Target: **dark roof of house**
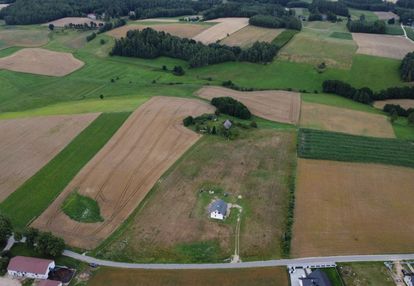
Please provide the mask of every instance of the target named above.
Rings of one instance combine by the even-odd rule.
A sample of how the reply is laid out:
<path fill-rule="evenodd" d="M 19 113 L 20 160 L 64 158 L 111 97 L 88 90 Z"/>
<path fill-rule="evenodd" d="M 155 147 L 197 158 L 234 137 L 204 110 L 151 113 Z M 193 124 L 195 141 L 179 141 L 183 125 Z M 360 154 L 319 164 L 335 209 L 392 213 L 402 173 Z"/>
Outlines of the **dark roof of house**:
<path fill-rule="evenodd" d="M 63 284 L 59 281 L 49 280 L 43 280 L 37 285 L 40 286 L 59 286 Z"/>
<path fill-rule="evenodd" d="M 322 271 L 318 269 L 313 271 L 305 278 L 301 278 L 303 285 L 304 286 L 332 286 L 332 285 L 326 274 Z"/>
<path fill-rule="evenodd" d="M 19 256 L 15 256 L 17 257 L 13 257 L 10 261 L 7 269 L 11 271 L 25 272 L 30 273 L 40 274 L 44 274 L 47 272 L 49 265 L 54 261 L 52 260 L 42 259 L 38 258 Z"/>
<path fill-rule="evenodd" d="M 227 203 L 224 201 L 220 199 L 221 200 L 216 200 L 210 204 L 209 209 L 209 213 L 211 213 L 215 211 L 217 211 L 221 214 L 226 215 L 227 211 Z"/>

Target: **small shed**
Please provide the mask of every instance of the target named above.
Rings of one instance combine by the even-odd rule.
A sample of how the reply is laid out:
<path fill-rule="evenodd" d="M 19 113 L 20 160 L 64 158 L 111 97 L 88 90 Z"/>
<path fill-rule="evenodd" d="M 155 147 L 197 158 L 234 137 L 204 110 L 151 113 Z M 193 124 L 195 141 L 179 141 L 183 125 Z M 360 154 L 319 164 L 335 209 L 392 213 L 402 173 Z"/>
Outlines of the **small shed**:
<path fill-rule="evenodd" d="M 232 122 L 231 121 L 227 119 L 223 124 L 224 128 L 228 130 L 232 127 Z"/>
<path fill-rule="evenodd" d="M 224 220 L 227 214 L 227 210 L 228 206 L 226 202 L 220 199 L 218 200 L 216 200 L 211 203 L 208 209 L 210 216 L 210 218 L 222 220 Z"/>

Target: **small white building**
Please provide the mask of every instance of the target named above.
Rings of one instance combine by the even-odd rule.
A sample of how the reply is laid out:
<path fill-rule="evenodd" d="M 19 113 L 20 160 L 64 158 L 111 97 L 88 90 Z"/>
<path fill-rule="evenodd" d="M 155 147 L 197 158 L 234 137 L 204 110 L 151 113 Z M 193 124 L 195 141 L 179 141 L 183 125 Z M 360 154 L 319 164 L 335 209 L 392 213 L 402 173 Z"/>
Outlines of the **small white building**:
<path fill-rule="evenodd" d="M 55 268 L 55 261 L 51 260 L 29 257 L 20 256 L 16 256 L 11 259 L 8 266 L 7 270 L 9 275 L 13 277 L 25 278 L 42 279 L 47 279 L 50 271 Z"/>
<path fill-rule="evenodd" d="M 210 205 L 208 209 L 209 210 L 210 218 L 222 220 L 224 220 L 227 214 L 227 210 L 228 206 L 226 202 L 222 200 L 214 200 Z"/>
<path fill-rule="evenodd" d="M 410 274 L 412 275 L 405 275 L 404 277 L 404 281 L 407 286 L 414 286 L 414 274 Z"/>
<path fill-rule="evenodd" d="M 97 16 L 95 14 L 91 13 L 89 14 L 87 14 L 87 18 L 91 19 L 92 20 L 96 20 L 97 18 Z"/>

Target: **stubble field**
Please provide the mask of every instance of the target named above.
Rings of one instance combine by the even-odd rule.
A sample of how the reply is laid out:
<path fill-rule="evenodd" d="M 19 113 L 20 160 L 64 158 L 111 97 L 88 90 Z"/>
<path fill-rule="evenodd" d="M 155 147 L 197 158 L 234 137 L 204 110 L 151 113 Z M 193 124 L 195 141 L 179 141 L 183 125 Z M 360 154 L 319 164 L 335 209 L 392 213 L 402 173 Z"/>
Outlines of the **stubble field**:
<path fill-rule="evenodd" d="M 249 47 L 257 41 L 264 42 L 272 42 L 280 33 L 284 31 L 284 29 L 274 29 L 258 27 L 249 25 L 238 31 L 234 33 L 220 42 L 222 44 L 230 46 L 239 46 L 245 48 Z"/>
<path fill-rule="evenodd" d="M 217 24 L 204 31 L 193 37 L 194 40 L 199 41 L 206 44 L 214 43 L 225 38 L 234 33 L 247 26 L 248 26 L 249 20 L 248 18 L 220 18 L 216 19 L 207 21 L 209 23 L 217 23 Z"/>

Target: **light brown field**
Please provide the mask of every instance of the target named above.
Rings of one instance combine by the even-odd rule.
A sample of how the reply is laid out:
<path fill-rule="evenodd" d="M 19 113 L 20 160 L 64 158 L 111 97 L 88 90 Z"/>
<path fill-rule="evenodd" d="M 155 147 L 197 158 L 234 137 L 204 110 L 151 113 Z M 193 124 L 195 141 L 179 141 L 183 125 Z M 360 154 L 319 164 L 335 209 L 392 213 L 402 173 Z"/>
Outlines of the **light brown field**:
<path fill-rule="evenodd" d="M 0 120 L 0 201 L 2 201 L 39 170 L 64 148 L 67 144 L 97 117 L 97 114 L 84 114 L 86 115 L 62 116 L 55 116 L 39 117 L 23 119 Z"/>
<path fill-rule="evenodd" d="M 175 23 L 179 22 L 179 19 L 173 18 L 149 18 L 145 19 L 135 21 L 138 23 L 153 22 L 160 22 Z"/>
<path fill-rule="evenodd" d="M 124 26 L 117 28 L 107 32 L 111 36 L 118 38 L 125 37 L 129 30 L 142 30 L 146 28 L 151 28 L 157 31 L 163 31 L 172 35 L 177 36 L 183 38 L 191 38 L 197 35 L 201 32 L 209 28 L 209 25 L 176 23 L 168 24 L 169 23 L 163 24 L 155 24 L 147 25 L 143 23 L 138 25 L 137 24 Z"/>
<path fill-rule="evenodd" d="M 18 51 L 8 57 L 0 58 L 0 69 L 4 69 L 13 71 L 20 72 L 52 76 L 64 76 L 82 67 L 85 63 L 75 58 L 72 54 L 60 52 L 51 51 L 39 48 L 26 48 Z"/>
<path fill-rule="evenodd" d="M 85 24 L 85 23 L 89 24 L 92 22 L 93 22 L 97 24 L 103 24 L 103 21 L 97 20 L 93 20 L 89 18 L 83 17 L 66 17 L 60 19 L 43 24 L 43 25 L 47 26 L 50 24 L 52 24 L 57 27 L 63 27 L 72 23 L 73 24 Z"/>
<path fill-rule="evenodd" d="M 78 247 L 90 249 L 96 247 L 101 241 L 109 236 L 117 227 L 121 225 L 137 206 L 160 177 L 188 148 L 201 137 L 182 125 L 182 119 L 186 116 L 212 112 L 213 108 L 202 101 L 167 97 L 154 97 L 136 110 L 99 153 L 86 165 L 48 209 L 34 222 L 33 226 L 45 230 L 51 231 L 64 239 L 68 244 Z M 80 194 L 94 198 L 100 206 L 101 214 L 105 221 L 101 223 L 80 223 L 72 220 L 61 211 L 61 206 L 64 200 L 76 188 Z"/>
<path fill-rule="evenodd" d="M 38 47 L 44 45 L 48 43 L 48 36 L 49 30 L 38 30 L 19 28 L 14 28 L 12 29 L 0 29 L 0 49 L 2 49 L 14 46 L 25 47 Z"/>
<path fill-rule="evenodd" d="M 249 25 L 238 31 L 234 33 L 220 42 L 222 44 L 230 46 L 234 46 L 249 47 L 257 41 L 264 42 L 270 42 L 278 36 L 285 29 L 275 29 L 263 28 Z"/>
<path fill-rule="evenodd" d="M 414 43 L 411 42 L 403 37 L 399 36 L 373 34 L 357 33 L 353 33 L 352 35 L 355 42 L 357 43 L 358 47 L 357 53 L 362 54 L 384 57 L 398 59 L 402 59 L 408 52 L 412 52 L 414 49 Z"/>
<path fill-rule="evenodd" d="M 245 92 L 241 92 L 230 89 L 220 87 L 208 86 L 209 87 L 204 87 L 197 92 L 197 95 L 203 98 L 210 100 L 215 97 L 231 97 L 242 102 L 242 103 L 246 105 L 253 114 L 266 119 L 279 122 L 296 124 L 299 120 L 301 101 L 299 93 L 284 91 L 265 91 Z"/>
<path fill-rule="evenodd" d="M 109 285 L 126 286 L 190 286 L 214 286 L 218 285 L 223 286 L 289 286 L 287 271 L 285 267 L 270 267 L 268 268 L 240 269 L 206 270 L 142 270 L 120 269 L 102 268 L 93 276 L 88 285 L 93 286 L 105 286 Z"/>
<path fill-rule="evenodd" d="M 208 21 L 206 22 L 215 23 L 219 23 L 202 32 L 193 38 L 194 40 L 199 41 L 206 44 L 214 43 L 225 38 L 234 33 L 245 27 L 249 24 L 249 18 L 221 18 Z"/>
<path fill-rule="evenodd" d="M 350 134 L 389 138 L 396 138 L 392 127 L 386 116 L 374 114 L 358 111 L 314 103 L 302 102 L 300 125 L 303 127 L 319 129 L 331 131 L 342 132 Z"/>
<path fill-rule="evenodd" d="M 374 107 L 381 109 L 387 104 L 390 104 L 399 105 L 405 109 L 414 108 L 414 99 L 393 99 L 391 100 L 375 101 L 374 103 Z"/>
<path fill-rule="evenodd" d="M 409 222 L 414 202 L 414 169 L 371 164 L 362 164 L 300 159 L 298 163 L 294 232 L 292 243 L 292 254 L 296 257 L 362 254 L 397 253 L 412 253 L 414 249 L 414 225 Z"/>
<path fill-rule="evenodd" d="M 394 18 L 396 20 L 400 19 L 398 18 L 400 17 L 392 12 L 374 12 L 375 16 L 376 14 L 379 20 L 388 20 Z"/>

